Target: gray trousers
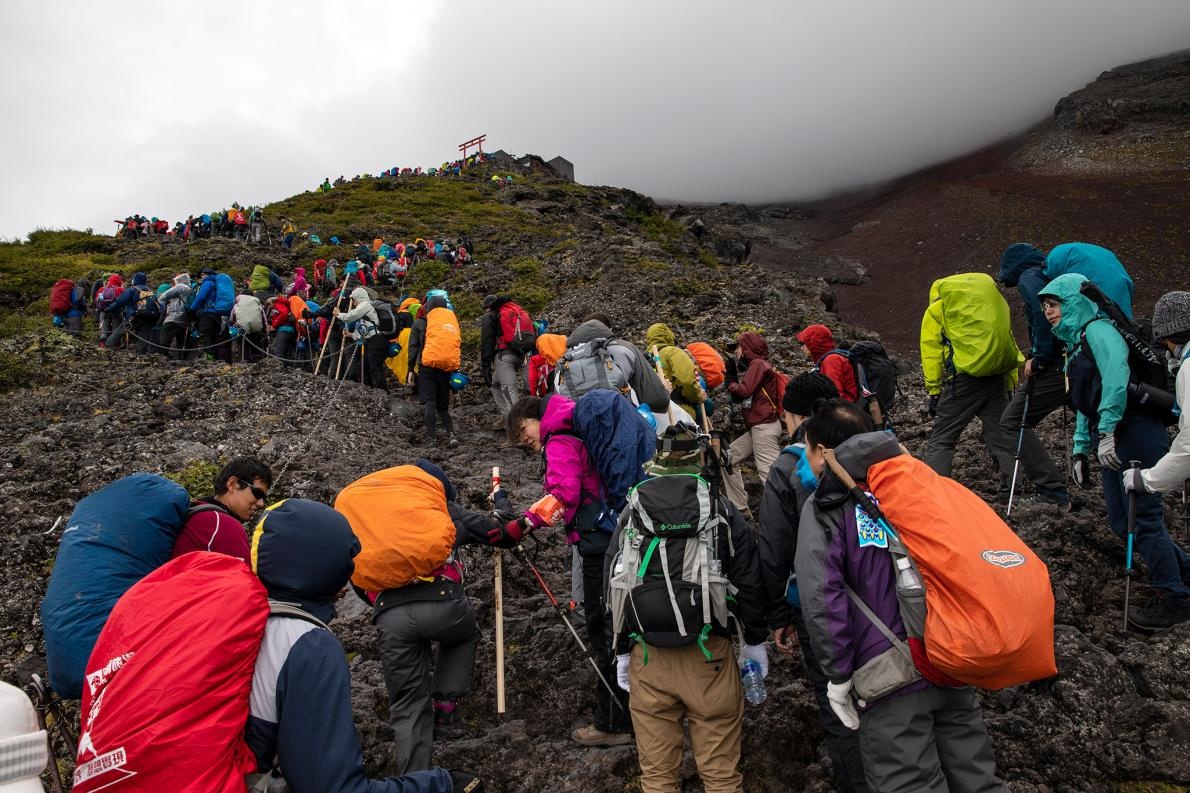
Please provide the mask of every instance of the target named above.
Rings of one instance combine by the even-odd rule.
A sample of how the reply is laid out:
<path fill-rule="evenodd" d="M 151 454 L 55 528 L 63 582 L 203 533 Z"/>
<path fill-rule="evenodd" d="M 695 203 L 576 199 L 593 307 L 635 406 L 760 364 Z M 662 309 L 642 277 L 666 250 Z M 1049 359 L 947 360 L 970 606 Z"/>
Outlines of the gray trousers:
<path fill-rule="evenodd" d="M 507 416 L 513 406 L 517 401 L 519 393 L 518 380 L 518 374 L 523 365 L 523 358 L 519 355 L 508 350 L 502 350 L 497 352 L 493 362 L 493 371 L 491 389 L 496 405 L 502 415 Z"/>
<path fill-rule="evenodd" d="M 1055 410 L 1060 410 L 1065 402 L 1065 377 L 1060 367 L 1055 366 L 1035 373 L 1031 379 L 1021 382 L 1001 417 L 1001 428 L 1013 444 L 1020 440 L 1020 469 L 1043 495 L 1056 500 L 1068 500 L 1068 495 L 1064 475 L 1055 463 L 1032 428 Z M 1023 413 L 1025 429 L 1022 437 L 1020 433 Z M 1028 392 L 1028 414 L 1024 409 Z"/>
<path fill-rule="evenodd" d="M 378 635 L 378 643 L 389 700 L 389 718 L 394 733 L 397 773 L 402 774 L 432 768 L 433 738 L 432 699 L 456 699 L 468 693 L 471 689 L 475 652 L 480 635 L 469 600 L 464 596 L 442 600 L 410 602 L 384 610 L 375 619 Z M 432 652 L 432 643 L 438 643 L 436 658 Z"/>
<path fill-rule="evenodd" d="M 973 688 L 942 688 L 932 686 L 910 694 L 882 699 L 860 715 L 859 739 L 868 788 L 879 793 L 1007 793 L 1007 787 L 996 776 L 995 756 Z"/>
<path fill-rule="evenodd" d="M 1001 420 L 1008 403 L 1003 375 L 976 377 L 960 373 L 944 386 L 938 404 L 932 432 L 923 457 L 924 462 L 940 475 L 951 477 L 954 451 L 961 434 L 972 419 L 978 417 L 981 422 L 984 443 L 1000 468 L 1001 489 L 1007 490 L 1012 469 L 1014 448 L 1001 426 Z"/>

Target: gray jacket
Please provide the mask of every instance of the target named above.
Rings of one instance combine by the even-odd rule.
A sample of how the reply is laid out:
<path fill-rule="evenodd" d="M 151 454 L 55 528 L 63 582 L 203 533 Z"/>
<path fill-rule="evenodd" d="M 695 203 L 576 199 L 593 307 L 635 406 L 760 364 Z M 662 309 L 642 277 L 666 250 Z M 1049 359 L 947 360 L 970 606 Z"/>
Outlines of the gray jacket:
<path fill-rule="evenodd" d="M 607 349 L 616 365 L 629 376 L 629 383 L 640 404 L 647 404 L 654 413 L 666 413 L 670 400 L 669 394 L 662 384 L 649 358 L 631 342 L 620 339 L 614 339 Z M 577 327 L 567 338 L 567 347 L 571 348 L 581 343 L 604 338 L 613 339 L 612 331 L 604 324 L 596 320 L 588 320 Z"/>
<path fill-rule="evenodd" d="M 164 324 L 186 324 L 186 309 L 192 290 L 187 276 L 185 281 L 179 281 L 182 275 L 175 279 L 175 285 L 161 294 L 159 298 L 159 303 L 165 306 Z"/>

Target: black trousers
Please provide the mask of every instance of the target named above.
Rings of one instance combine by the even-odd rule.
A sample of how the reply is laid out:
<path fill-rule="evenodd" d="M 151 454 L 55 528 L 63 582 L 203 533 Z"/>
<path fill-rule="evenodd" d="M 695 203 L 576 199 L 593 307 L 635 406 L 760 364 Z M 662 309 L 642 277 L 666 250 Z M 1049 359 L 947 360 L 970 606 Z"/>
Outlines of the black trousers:
<path fill-rule="evenodd" d="M 614 654 L 611 639 L 611 619 L 603 598 L 604 588 L 603 578 L 605 549 L 596 553 L 583 553 L 582 560 L 584 599 L 584 608 L 588 643 L 600 672 L 617 693 L 615 701 L 602 681 L 596 678 L 595 682 L 596 704 L 593 722 L 596 728 L 609 733 L 631 732 L 631 720 L 628 707 L 628 693 L 617 686 Z"/>
<path fill-rule="evenodd" d="M 428 437 L 432 443 L 437 437 L 437 423 L 440 416 L 443 427 L 448 434 L 453 433 L 453 422 L 449 412 L 450 386 L 450 373 L 432 367 L 420 366 L 417 379 L 419 400 L 423 403 L 425 428 Z"/>

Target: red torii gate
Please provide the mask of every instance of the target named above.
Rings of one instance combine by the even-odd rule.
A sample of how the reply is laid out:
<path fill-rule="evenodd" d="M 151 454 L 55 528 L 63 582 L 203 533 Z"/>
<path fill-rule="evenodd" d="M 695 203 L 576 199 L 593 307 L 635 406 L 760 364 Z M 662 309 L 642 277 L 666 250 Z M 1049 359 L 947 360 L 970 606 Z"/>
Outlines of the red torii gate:
<path fill-rule="evenodd" d="M 483 154 L 482 145 L 486 138 L 486 134 L 484 134 L 458 145 L 458 149 L 462 152 L 462 159 L 466 160 L 468 150 L 473 146 L 478 148 L 478 153 Z"/>

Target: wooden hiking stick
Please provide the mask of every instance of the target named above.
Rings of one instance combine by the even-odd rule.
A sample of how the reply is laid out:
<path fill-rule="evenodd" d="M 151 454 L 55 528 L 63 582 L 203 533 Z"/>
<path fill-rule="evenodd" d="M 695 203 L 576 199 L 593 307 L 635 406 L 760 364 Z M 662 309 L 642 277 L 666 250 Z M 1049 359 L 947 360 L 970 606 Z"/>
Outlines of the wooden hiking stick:
<path fill-rule="evenodd" d="M 658 345 L 653 345 L 650 349 L 653 360 L 655 370 L 663 385 L 670 385 L 663 372 L 659 356 Z M 675 419 L 673 402 L 672 397 L 667 406 L 667 416 L 671 425 L 679 422 Z M 672 386 L 668 390 L 672 392 Z"/>
<path fill-rule="evenodd" d="M 500 548 L 495 548 L 493 561 L 494 577 L 495 629 L 496 661 L 497 711 L 499 718 L 503 719 L 506 715 L 505 671 L 504 658 L 503 617 L 502 578 L 502 554 Z M 492 495 L 500 489 L 500 470 L 497 466 L 492 468 Z"/>

